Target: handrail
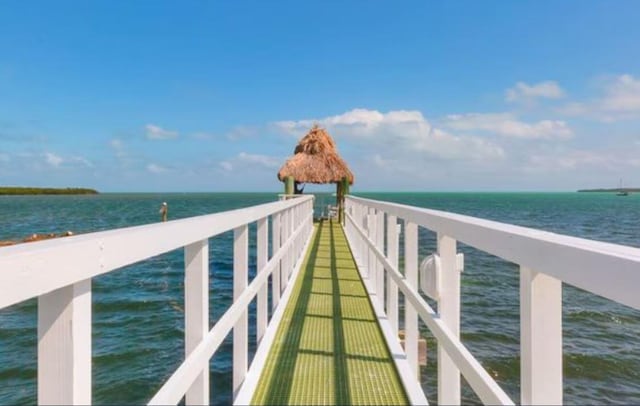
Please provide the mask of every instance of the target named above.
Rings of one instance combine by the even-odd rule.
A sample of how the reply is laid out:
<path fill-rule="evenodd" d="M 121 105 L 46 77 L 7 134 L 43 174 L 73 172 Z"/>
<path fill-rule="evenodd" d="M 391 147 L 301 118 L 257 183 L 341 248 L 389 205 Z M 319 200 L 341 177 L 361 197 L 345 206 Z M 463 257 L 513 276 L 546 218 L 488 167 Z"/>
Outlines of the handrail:
<path fill-rule="evenodd" d="M 38 402 L 48 404 L 91 404 L 91 278 L 184 246 L 185 262 L 185 361 L 152 400 L 165 404 L 169 398 L 177 404 L 186 394 L 186 405 L 209 403 L 209 360 L 230 330 L 234 328 L 234 393 L 243 383 L 247 372 L 248 346 L 248 305 L 257 298 L 257 330 L 263 334 L 269 322 L 278 320 L 268 320 L 267 299 L 270 277 L 274 310 L 285 305 L 287 297 L 280 297 L 287 286 L 294 269 L 299 267 L 313 229 L 313 196 L 303 196 L 298 198 L 213 214 L 156 224 L 132 227 L 80 235 L 59 240 L 51 240 L 0 248 L 0 309 L 34 297 L 38 297 Z M 234 302 L 213 328 L 209 331 L 209 278 L 208 239 L 230 230 L 234 230 Z M 248 287 L 248 225 L 257 221 L 256 238 L 257 273 Z M 272 216 L 272 256 L 268 258 L 268 218 Z"/>
<path fill-rule="evenodd" d="M 183 362 L 147 404 L 152 405 L 178 404 L 181 399 L 194 381 L 201 370 L 208 367 L 210 359 L 218 349 L 227 335 L 235 325 L 258 292 L 266 283 L 278 264 L 304 230 L 306 225 L 312 218 L 312 212 L 281 247 L 277 254 L 272 257 L 263 269 L 258 271 L 255 278 L 241 295 L 223 315 L 195 349 Z"/>
<path fill-rule="evenodd" d="M 160 223 L 123 228 L 68 237 L 16 245 L 0 248 L 0 309 L 57 289 L 140 261 L 234 229 L 241 225 L 251 223 L 257 220 L 299 205 L 310 200 L 312 196 L 264 204 L 256 206 Z"/>
<path fill-rule="evenodd" d="M 352 215 L 346 214 L 347 219 L 376 256 L 402 292 L 434 335 L 438 342 L 444 346 L 457 364 L 461 366 L 462 370 L 467 371 L 465 377 L 470 385 L 485 404 L 491 404 L 510 405 L 514 404 L 508 396 L 499 386 L 467 349 L 453 334 L 427 302 L 421 297 L 419 293 L 406 282 L 404 277 L 398 270 L 376 246 L 374 242 L 368 237 L 363 229 L 359 227 Z"/>
<path fill-rule="evenodd" d="M 640 283 L 640 248 L 595 241 L 456 214 L 351 196 L 347 196 L 345 230 L 363 277 L 369 281 L 369 295 L 384 307 L 392 324 L 397 322 L 397 288 L 405 296 L 405 350 L 410 369 L 417 374 L 417 317 L 423 320 L 438 341 L 438 403 L 460 403 L 460 372 L 482 401 L 489 404 L 512 404 L 511 400 L 460 341 L 460 275 L 456 251 L 457 241 L 520 265 L 520 288 L 521 404 L 562 404 L 562 282 L 567 283 L 634 308 L 640 309 L 640 298 L 635 290 Z M 418 226 L 436 232 L 440 267 L 437 288 L 437 314 L 418 292 L 417 270 L 418 266 Z M 398 265 L 398 219 L 404 222 L 405 259 L 404 276 Z"/>
<path fill-rule="evenodd" d="M 574 237 L 457 214 L 349 196 L 351 201 L 377 209 L 424 227 L 444 234 L 473 247 L 517 264 L 540 271 L 572 285 L 634 308 L 640 309 L 640 298 L 635 287 L 640 286 L 640 248 L 631 247 Z"/>

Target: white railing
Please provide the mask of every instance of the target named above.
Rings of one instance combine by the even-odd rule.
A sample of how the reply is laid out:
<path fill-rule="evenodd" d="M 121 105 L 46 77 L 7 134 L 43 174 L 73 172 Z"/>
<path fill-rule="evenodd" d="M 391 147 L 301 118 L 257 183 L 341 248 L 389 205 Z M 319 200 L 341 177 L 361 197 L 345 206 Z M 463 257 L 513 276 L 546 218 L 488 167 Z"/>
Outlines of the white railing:
<path fill-rule="evenodd" d="M 484 404 L 513 404 L 513 402 L 460 341 L 460 265 L 456 248 L 457 241 L 520 265 L 521 404 L 561 404 L 563 399 L 562 354 L 562 282 L 566 283 L 640 310 L 640 296 L 637 291 L 640 281 L 640 249 L 567 236 L 455 214 L 348 196 L 346 200 L 346 234 L 374 305 L 384 309 L 395 336 L 388 337 L 389 342 L 397 342 L 398 310 L 398 289 L 405 297 L 405 343 L 407 367 L 400 366 L 400 373 L 404 380 L 408 371 L 419 381 L 418 352 L 418 315 L 438 341 L 438 404 L 461 404 L 460 374 L 462 374 Z M 437 233 L 437 254 L 440 262 L 437 287 L 437 314 L 418 291 L 418 226 Z M 398 220 L 404 220 L 404 273 L 400 272 L 398 264 Z"/>
<path fill-rule="evenodd" d="M 233 387 L 234 398 L 245 380 L 248 368 L 248 305 L 257 297 L 257 341 L 261 342 L 268 325 L 268 280 L 272 280 L 272 305 L 275 309 L 285 302 L 283 295 L 294 271 L 299 268 L 313 229 L 313 196 L 304 196 L 299 198 L 230 211 L 155 224 L 81 235 L 59 239 L 0 248 L 0 309 L 34 297 L 38 297 L 38 404 L 91 404 L 91 278 L 184 246 L 185 275 L 185 360 L 151 400 L 150 404 L 177 404 L 184 396 L 187 404 L 209 404 L 209 360 L 233 328 Z M 234 230 L 234 303 L 210 330 L 209 328 L 209 238 L 231 230 Z M 256 250 L 257 274 L 248 286 L 249 224 L 257 222 Z M 272 227 L 272 256 L 268 259 L 268 220 L 270 216 Z"/>

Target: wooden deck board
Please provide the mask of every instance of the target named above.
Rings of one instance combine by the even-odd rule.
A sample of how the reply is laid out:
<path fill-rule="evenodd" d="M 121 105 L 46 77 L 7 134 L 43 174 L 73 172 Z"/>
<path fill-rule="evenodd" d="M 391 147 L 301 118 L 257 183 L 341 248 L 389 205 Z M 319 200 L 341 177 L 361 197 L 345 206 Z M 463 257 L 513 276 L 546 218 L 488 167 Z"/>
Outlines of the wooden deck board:
<path fill-rule="evenodd" d="M 405 393 L 375 317 L 344 235 L 339 225 L 323 222 L 316 229 L 312 242 L 269 355 L 251 404 L 382 404 L 387 405 L 408 403 Z"/>

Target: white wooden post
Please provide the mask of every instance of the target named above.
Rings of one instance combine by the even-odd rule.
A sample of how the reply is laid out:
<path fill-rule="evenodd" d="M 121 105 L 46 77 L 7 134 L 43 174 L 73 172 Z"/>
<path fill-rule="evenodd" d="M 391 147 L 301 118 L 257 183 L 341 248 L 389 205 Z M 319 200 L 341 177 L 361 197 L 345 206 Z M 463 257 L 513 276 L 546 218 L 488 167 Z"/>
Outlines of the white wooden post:
<path fill-rule="evenodd" d="M 38 300 L 38 404 L 91 404 L 91 375 L 91 325 L 92 321 L 91 308 L 91 279 L 87 279 L 40 296 Z"/>
<path fill-rule="evenodd" d="M 290 258 L 290 264 L 287 276 L 288 279 L 290 279 L 292 273 L 295 265 L 295 247 L 294 249 L 295 244 L 292 244 L 288 250 Z M 295 214 L 294 207 L 289 210 L 289 233 L 287 238 L 291 237 L 294 233 Z"/>
<path fill-rule="evenodd" d="M 369 280 L 374 294 L 378 293 L 377 292 L 376 279 L 376 259 L 372 249 L 367 242 L 366 246 L 367 256 L 367 276 Z M 371 241 L 376 242 L 376 224 L 374 210 L 375 209 L 369 208 L 369 213 L 367 217 L 367 221 L 368 237 Z"/>
<path fill-rule="evenodd" d="M 460 312 L 460 274 L 457 266 L 456 249 L 456 240 L 448 236 L 438 233 L 437 238 L 437 247 L 441 262 L 441 290 L 438 302 L 438 312 L 441 318 L 455 337 L 459 338 Z M 459 370 L 443 348 L 439 344 L 437 353 L 438 357 L 438 404 L 460 404 L 460 374 Z"/>
<path fill-rule="evenodd" d="M 520 267 L 520 301 L 521 359 L 521 404 L 546 404 L 560 405 L 563 401 L 562 322 L 562 287 L 561 281 L 545 274 L 537 272 L 525 267 Z"/>
<path fill-rule="evenodd" d="M 208 332 L 209 328 L 209 247 L 207 239 L 186 246 L 184 251 L 185 271 L 185 352 L 187 357 L 194 350 Z M 205 368 L 186 393 L 185 404 L 190 405 L 201 405 L 209 403 L 209 369 Z"/>
<path fill-rule="evenodd" d="M 397 221 L 397 216 L 387 215 L 386 239 L 387 249 L 387 256 L 391 264 L 397 269 L 398 267 L 398 244 Z M 389 274 L 387 274 L 387 315 L 394 333 L 398 334 L 398 289 L 396 285 Z"/>
<path fill-rule="evenodd" d="M 382 262 L 375 257 L 376 269 L 376 282 L 377 286 L 376 290 L 380 304 L 384 309 L 385 301 L 384 302 L 385 295 L 385 270 Z M 384 228 L 385 227 L 384 220 L 385 212 L 378 210 L 376 216 L 376 238 L 375 243 L 378 250 L 384 253 L 384 239 L 385 241 Z"/>
<path fill-rule="evenodd" d="M 288 255 L 285 253 L 282 258 L 281 263 L 280 290 L 281 288 L 280 295 L 281 295 L 287 285 L 287 279 L 288 259 Z M 287 227 L 288 218 L 288 214 L 286 210 L 282 211 L 281 222 L 281 248 L 287 240 L 288 226 Z"/>
<path fill-rule="evenodd" d="M 406 280 L 410 287 L 418 293 L 418 232 L 417 225 L 411 222 L 405 221 L 404 228 L 404 248 L 405 266 L 404 271 Z M 409 301 L 405 300 L 405 351 L 408 362 L 417 379 L 420 379 L 419 361 L 418 342 L 419 338 L 418 321 L 418 313 Z"/>
<path fill-rule="evenodd" d="M 257 303 L 256 318 L 257 326 L 256 335 L 257 343 L 259 344 L 266 330 L 268 319 L 268 284 L 266 280 L 264 284 L 257 293 Z M 257 221 L 257 256 L 256 260 L 257 264 L 257 273 L 262 272 L 267 263 L 268 253 L 268 231 L 267 218 L 263 218 Z"/>
<path fill-rule="evenodd" d="M 281 261 L 279 261 L 272 274 L 272 307 L 274 310 L 278 307 L 281 291 L 280 284 L 281 286 Z M 272 256 L 275 256 L 281 245 L 280 237 L 281 233 L 281 213 L 275 213 L 272 218 Z"/>
<path fill-rule="evenodd" d="M 233 397 L 235 398 L 245 378 L 248 366 L 248 313 L 246 309 L 234 327 L 233 332 Z M 234 293 L 234 302 L 243 293 L 247 286 L 248 280 L 248 226 L 244 225 L 234 229 L 234 275 L 233 279 Z"/>

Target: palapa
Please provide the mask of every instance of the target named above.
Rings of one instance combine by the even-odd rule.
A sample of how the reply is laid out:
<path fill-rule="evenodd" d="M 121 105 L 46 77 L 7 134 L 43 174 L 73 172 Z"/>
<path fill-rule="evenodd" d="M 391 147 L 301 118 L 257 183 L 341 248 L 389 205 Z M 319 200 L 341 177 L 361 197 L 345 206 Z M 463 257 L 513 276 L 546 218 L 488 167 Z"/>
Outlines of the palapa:
<path fill-rule="evenodd" d="M 284 181 L 286 177 L 292 176 L 297 183 L 310 183 L 319 184 L 336 183 L 341 182 L 345 176 L 350 184 L 354 184 L 354 176 L 343 159 L 338 154 L 335 142 L 325 129 L 321 128 L 317 125 L 315 125 L 299 142 L 294 151 L 294 156 L 287 160 L 280 169 L 277 176 L 280 181 Z"/>

